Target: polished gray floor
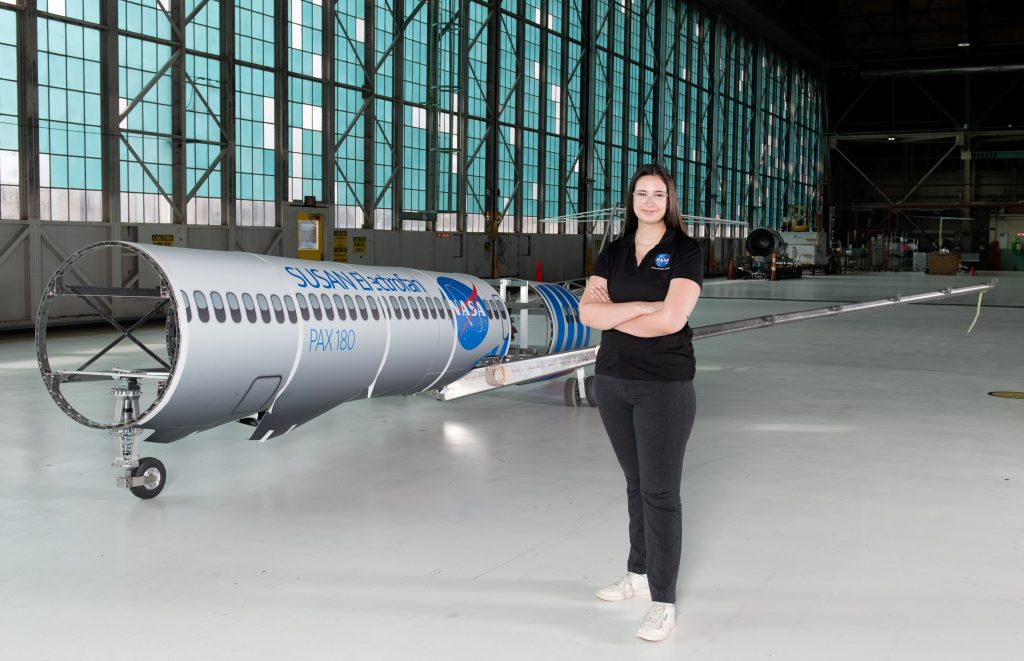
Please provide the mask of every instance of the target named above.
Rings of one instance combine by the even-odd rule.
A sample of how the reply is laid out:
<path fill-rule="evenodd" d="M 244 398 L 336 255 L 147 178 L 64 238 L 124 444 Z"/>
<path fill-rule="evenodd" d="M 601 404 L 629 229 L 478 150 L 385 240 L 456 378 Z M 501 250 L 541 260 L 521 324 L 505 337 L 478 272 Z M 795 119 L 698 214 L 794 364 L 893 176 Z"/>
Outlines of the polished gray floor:
<path fill-rule="evenodd" d="M 141 501 L 113 486 L 113 441 L 66 418 L 49 399 L 39 377 L 30 336 L 0 336 L 3 437 L 0 460 L 0 659 L 150 659 L 633 659 L 934 660 L 1018 658 L 1024 637 L 1024 400 L 993 398 L 988 391 L 1024 391 L 1024 274 L 1008 273 L 986 300 L 976 330 L 966 336 L 977 299 L 864 313 L 701 341 L 697 345 L 699 414 L 686 459 L 683 493 L 685 517 L 678 628 L 666 642 L 652 645 L 633 637 L 646 602 L 600 603 L 592 590 L 623 572 L 627 548 L 624 485 L 595 410 L 564 408 L 559 383 L 538 384 L 443 404 L 424 397 L 363 401 L 341 407 L 283 438 L 263 444 L 245 441 L 246 427 L 228 426 L 167 446 L 145 448 L 169 467 L 169 485 L 155 501 Z M 861 300 L 979 281 L 914 274 L 857 274 L 779 282 L 709 282 L 693 319 L 695 325 L 813 307 L 814 301 Z"/>

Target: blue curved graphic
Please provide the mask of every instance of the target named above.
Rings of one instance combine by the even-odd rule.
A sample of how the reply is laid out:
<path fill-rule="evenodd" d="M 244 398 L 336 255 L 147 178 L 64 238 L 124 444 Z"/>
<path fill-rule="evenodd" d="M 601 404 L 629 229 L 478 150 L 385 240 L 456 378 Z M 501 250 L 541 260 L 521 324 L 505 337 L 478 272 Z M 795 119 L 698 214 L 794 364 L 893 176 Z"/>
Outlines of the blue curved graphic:
<path fill-rule="evenodd" d="M 472 350 L 479 346 L 487 336 L 489 321 L 478 292 L 474 284 L 472 288 L 461 282 L 447 277 L 440 277 L 436 280 L 441 289 L 447 297 L 454 305 L 456 312 L 453 320 L 460 346 L 466 350 Z"/>
<path fill-rule="evenodd" d="M 537 284 L 536 289 L 548 304 L 552 312 L 552 317 L 554 322 L 552 330 L 553 331 L 552 352 L 559 353 L 563 351 L 563 342 L 566 334 L 565 323 L 563 315 L 559 313 L 560 307 L 557 297 L 547 290 L 550 285 L 542 284 Z"/>

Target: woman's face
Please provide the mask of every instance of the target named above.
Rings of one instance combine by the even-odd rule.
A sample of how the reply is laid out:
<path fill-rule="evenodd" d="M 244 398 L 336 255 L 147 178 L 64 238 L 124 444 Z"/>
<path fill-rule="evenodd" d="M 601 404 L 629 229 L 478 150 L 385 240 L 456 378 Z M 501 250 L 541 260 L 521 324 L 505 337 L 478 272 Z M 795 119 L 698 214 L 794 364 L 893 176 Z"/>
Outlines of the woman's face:
<path fill-rule="evenodd" d="M 633 194 L 633 208 L 640 224 L 654 224 L 663 222 L 667 207 L 667 186 L 661 178 L 655 175 L 646 175 L 637 180 Z"/>

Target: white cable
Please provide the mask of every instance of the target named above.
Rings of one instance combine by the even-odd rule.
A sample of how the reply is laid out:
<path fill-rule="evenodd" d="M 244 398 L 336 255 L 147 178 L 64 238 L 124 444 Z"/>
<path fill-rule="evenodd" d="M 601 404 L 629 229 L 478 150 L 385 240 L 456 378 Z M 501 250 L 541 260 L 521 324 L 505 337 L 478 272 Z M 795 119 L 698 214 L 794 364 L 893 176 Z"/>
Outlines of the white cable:
<path fill-rule="evenodd" d="M 968 336 L 972 332 L 978 319 L 980 315 L 982 301 L 985 291 L 983 290 L 979 292 L 979 296 L 976 310 L 976 314 L 967 332 Z"/>

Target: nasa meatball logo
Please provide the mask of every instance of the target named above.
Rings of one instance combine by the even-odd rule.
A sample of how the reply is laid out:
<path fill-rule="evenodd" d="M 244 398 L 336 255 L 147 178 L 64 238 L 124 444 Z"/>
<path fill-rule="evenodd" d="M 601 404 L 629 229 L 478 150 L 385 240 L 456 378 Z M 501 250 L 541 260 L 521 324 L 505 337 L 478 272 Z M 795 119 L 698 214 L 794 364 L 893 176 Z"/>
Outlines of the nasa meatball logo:
<path fill-rule="evenodd" d="M 655 256 L 655 267 L 661 269 L 667 268 L 670 262 L 670 255 L 666 253 L 662 253 Z"/>
<path fill-rule="evenodd" d="M 486 337 L 488 329 L 488 319 L 478 292 L 475 285 L 471 288 L 462 282 L 446 277 L 440 277 L 437 281 L 442 290 L 455 307 L 455 316 L 453 320 L 458 337 L 459 345 L 466 350 L 472 350 L 479 346 Z"/>

